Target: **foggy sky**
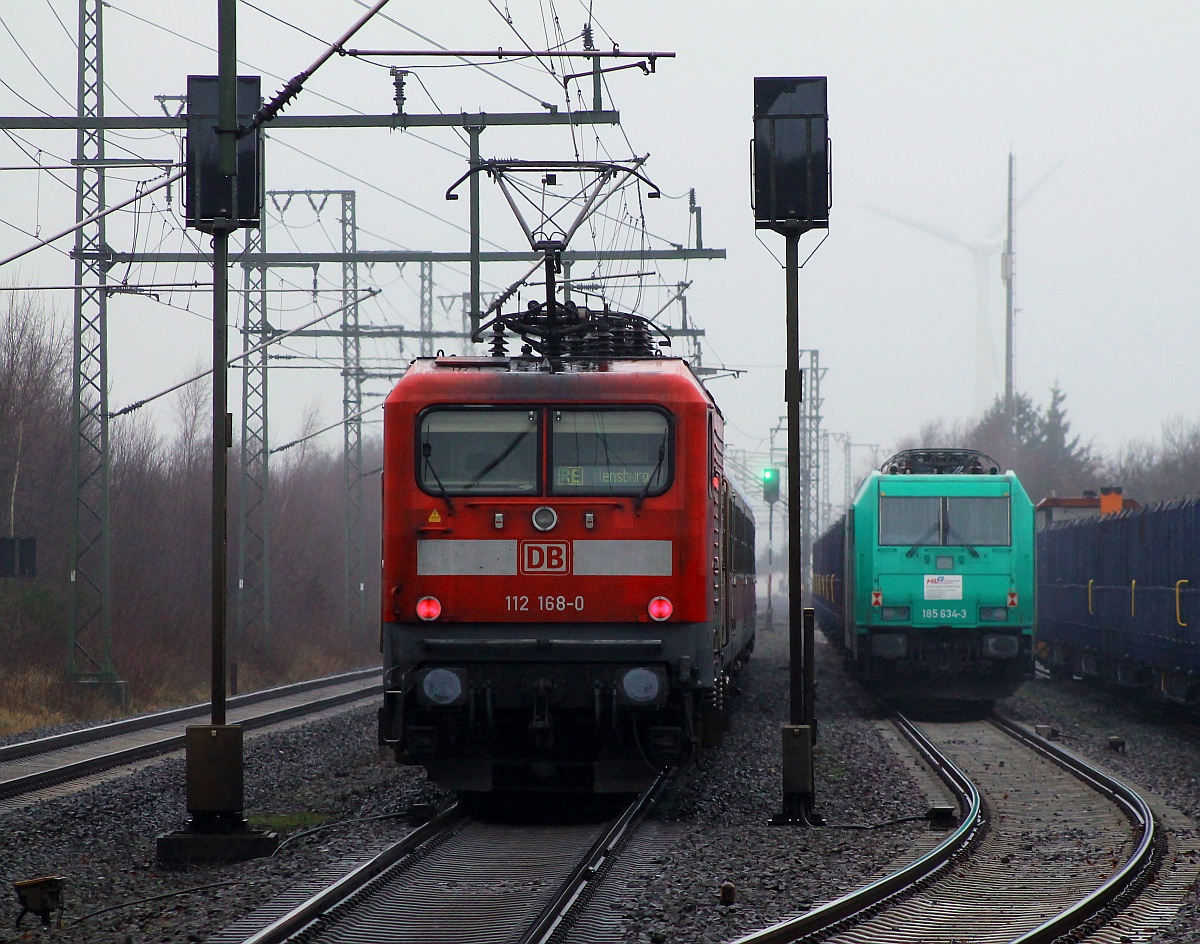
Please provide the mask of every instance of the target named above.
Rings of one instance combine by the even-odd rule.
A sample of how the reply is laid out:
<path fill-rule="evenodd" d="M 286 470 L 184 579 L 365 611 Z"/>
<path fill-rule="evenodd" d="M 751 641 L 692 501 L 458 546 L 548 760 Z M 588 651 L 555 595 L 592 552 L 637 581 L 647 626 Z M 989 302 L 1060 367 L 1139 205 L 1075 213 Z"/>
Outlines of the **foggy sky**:
<path fill-rule="evenodd" d="M 1019 210 L 1016 221 L 1016 387 L 1044 405 L 1054 383 L 1063 388 L 1074 430 L 1103 450 L 1158 435 L 1163 421 L 1196 418 L 1200 231 L 1200 129 L 1200 7 L 1194 3 L 1034 2 L 763 2 L 753 5 L 616 0 L 592 5 L 598 47 L 677 52 L 648 77 L 633 69 L 608 76 L 605 105 L 621 110 L 623 128 L 522 130 L 490 129 L 483 134 L 484 157 L 555 158 L 651 155 L 645 171 L 671 200 L 610 202 L 612 217 L 645 217 L 656 248 L 689 239 L 688 189 L 695 188 L 706 246 L 727 248 L 726 262 L 662 263 L 642 291 L 615 283 L 616 301 L 651 316 L 670 296 L 653 284 L 690 280 L 688 315 L 708 332 L 704 363 L 747 370 L 740 378 L 713 381 L 735 447 L 765 453 L 768 431 L 783 413 L 783 240 L 770 232 L 756 235 L 748 199 L 752 82 L 755 75 L 828 75 L 834 197 L 830 233 L 800 276 L 802 346 L 821 352 L 824 427 L 887 448 L 931 420 L 968 421 L 1002 388 L 1003 294 L 998 253 L 986 255 L 988 362 L 976 370 L 977 306 L 975 267 L 970 251 L 874 212 L 875 207 L 976 244 L 1002 240 L 1008 153 L 1016 154 L 1018 198 L 1057 166 Z M 467 249 L 467 200 L 445 203 L 442 193 L 465 169 L 466 144 L 451 131 L 268 131 L 268 188 L 357 189 L 360 248 Z M 566 107 L 561 79 L 530 61 L 491 68 L 520 92 L 473 68 L 418 68 L 445 60 L 359 62 L 336 56 L 312 80 L 287 114 L 392 111 L 390 64 L 419 69 L 408 85 L 408 112 L 543 111 L 542 101 Z M 182 95 L 188 73 L 215 73 L 216 55 L 138 21 L 142 17 L 215 47 L 216 5 L 119 0 L 104 10 L 108 114 L 158 114 L 154 95 Z M 209 363 L 211 297 L 171 295 L 173 307 L 123 295 L 110 302 L 110 383 L 113 408 L 172 384 Z M 46 0 L 3 6 L 1 110 L 8 115 L 73 113 L 75 50 L 50 9 L 75 33 L 76 3 Z M 383 11 L 428 39 L 450 48 L 542 48 L 556 41 L 536 3 L 510 0 L 511 28 L 488 2 L 397 3 Z M 46 233 L 68 226 L 75 215 L 70 188 L 44 174 L 4 171 L 0 251 L 5 255 L 32 242 L 11 227 Z M 238 44 L 244 70 L 294 76 L 321 54 L 323 44 L 240 4 Z M 340 416 L 340 376 L 333 369 L 272 374 L 272 441 L 295 438 L 307 409 L 329 424 Z M 351 0 L 257 0 L 257 6 L 329 42 L 364 10 Z M 363 307 L 362 319 L 418 325 L 417 266 L 361 272 L 360 281 L 384 288 L 384 300 Z M 109 225 L 109 242 L 118 250 L 138 249 L 182 250 L 202 238 L 167 226 L 159 215 L 123 213 Z M 335 213 L 292 206 L 290 234 L 272 224 L 270 249 L 327 249 L 340 238 Z M 20 132 L 27 153 L 0 137 L 4 167 L 74 156 L 71 132 Z M 45 248 L 3 272 L 6 284 L 70 284 L 73 272 L 63 253 Z M 490 183 L 484 182 L 484 248 L 523 248 L 522 233 Z M 109 136 L 109 156 L 178 157 L 175 137 L 141 132 Z M 358 48 L 427 48 L 427 41 L 379 18 L 350 43 Z M 636 247 L 638 233 L 607 218 L 581 230 L 571 248 Z M 467 284 L 465 264 L 436 274 L 435 320 L 447 325 Z M 272 319 L 285 329 L 315 315 L 312 298 L 296 292 L 280 296 Z M 557 2 L 561 32 L 575 49 L 588 4 Z M 132 282 L 208 280 L 202 269 L 128 272 Z M 337 308 L 339 267 L 325 264 L 317 308 Z M 486 289 L 508 285 L 527 265 L 485 267 Z M 128 173 L 111 174 L 109 203 L 133 194 Z M 271 282 L 310 288 L 312 273 L 291 270 Z M 336 366 L 339 348 L 307 342 L 293 349 L 318 352 Z M 55 291 L 51 304 L 69 320 L 70 294 Z M 397 352 L 369 345 L 370 357 Z M 267 95 L 282 82 L 264 77 Z M 166 403 L 155 415 L 170 424 Z"/>

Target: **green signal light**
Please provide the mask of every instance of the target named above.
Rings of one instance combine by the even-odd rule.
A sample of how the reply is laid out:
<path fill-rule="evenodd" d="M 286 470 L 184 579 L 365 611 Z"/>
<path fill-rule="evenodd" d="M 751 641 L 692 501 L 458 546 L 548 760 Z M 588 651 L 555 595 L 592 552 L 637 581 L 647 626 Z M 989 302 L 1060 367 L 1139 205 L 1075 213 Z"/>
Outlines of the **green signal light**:
<path fill-rule="evenodd" d="M 764 500 L 770 503 L 778 500 L 780 492 L 780 471 L 778 467 L 765 468 L 762 473 L 763 491 Z"/>

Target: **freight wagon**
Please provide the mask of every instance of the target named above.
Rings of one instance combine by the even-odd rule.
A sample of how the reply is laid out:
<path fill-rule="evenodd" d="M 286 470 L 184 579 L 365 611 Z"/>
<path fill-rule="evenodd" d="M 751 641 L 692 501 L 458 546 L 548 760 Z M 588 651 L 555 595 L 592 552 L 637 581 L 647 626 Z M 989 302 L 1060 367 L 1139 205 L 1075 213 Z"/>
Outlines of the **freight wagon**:
<path fill-rule="evenodd" d="M 1172 702 L 1194 704 L 1200 700 L 1200 499 L 1190 498 L 1100 517 L 1053 525 L 1038 532 L 1038 655 L 1054 675 L 1075 676 L 1131 690 L 1145 691 Z"/>

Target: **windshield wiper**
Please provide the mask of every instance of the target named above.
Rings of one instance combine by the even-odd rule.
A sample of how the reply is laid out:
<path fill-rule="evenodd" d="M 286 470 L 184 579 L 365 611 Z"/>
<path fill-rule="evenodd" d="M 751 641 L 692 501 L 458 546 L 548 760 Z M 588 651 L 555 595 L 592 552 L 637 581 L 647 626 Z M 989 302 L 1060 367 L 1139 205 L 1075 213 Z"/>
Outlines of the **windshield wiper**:
<path fill-rule="evenodd" d="M 497 456 L 485 465 L 480 471 L 464 488 L 471 488 L 480 483 L 483 478 L 511 455 L 515 449 L 529 433 L 529 429 L 518 433 L 514 440 Z"/>
<path fill-rule="evenodd" d="M 923 545 L 927 538 L 939 529 L 940 521 L 935 521 L 917 540 L 909 549 L 905 557 L 914 557 L 919 547 Z"/>
<path fill-rule="evenodd" d="M 960 545 L 966 548 L 972 556 L 978 558 L 981 554 L 969 543 L 963 537 L 952 525 L 947 525 L 947 536 L 952 537 L 957 536 L 960 542 Z"/>
<path fill-rule="evenodd" d="M 454 512 L 453 506 L 450 498 L 431 461 L 431 444 L 427 442 L 422 444 L 422 455 L 425 463 L 425 467 L 432 475 L 439 489 L 440 496 L 445 502 L 447 506 L 449 515 L 453 516 Z"/>
<path fill-rule="evenodd" d="M 634 505 L 635 514 L 640 516 L 640 509 L 649 491 L 663 464 L 665 456 L 666 439 L 666 435 L 664 432 L 664 439 L 658 450 L 657 462 L 642 491 L 635 500 Z"/>

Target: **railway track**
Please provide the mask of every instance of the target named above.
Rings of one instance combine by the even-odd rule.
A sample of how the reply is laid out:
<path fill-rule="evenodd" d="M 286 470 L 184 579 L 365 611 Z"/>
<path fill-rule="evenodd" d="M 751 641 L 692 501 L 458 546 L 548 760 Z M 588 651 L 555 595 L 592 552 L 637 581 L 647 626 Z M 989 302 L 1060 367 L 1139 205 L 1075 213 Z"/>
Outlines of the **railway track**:
<path fill-rule="evenodd" d="M 959 809 L 956 827 L 931 836 L 916 859 L 867 886 L 799 916 L 738 939 L 737 944 L 763 944 L 817 939 L 842 942 L 1042 942 L 1100 927 L 1122 908 L 1124 912 L 1089 941 L 1145 941 L 1175 907 L 1146 895 L 1130 904 L 1149 881 L 1164 843 L 1150 809 L 1135 793 L 1055 745 L 1005 721 L 918 725 L 899 717 L 894 723 L 927 768 L 944 780 Z M 321 942 L 387 939 L 557 944 L 565 940 L 609 940 L 586 906 L 655 796 L 649 792 L 610 825 L 592 821 L 550 827 L 472 818 L 454 808 L 379 855 L 343 862 L 209 940 L 210 944 L 273 944 L 285 941 Z M 0 791 L 14 791 L 13 765 L 36 763 L 58 771 L 58 778 L 86 776 L 74 765 L 92 761 L 105 768 L 179 747 L 185 722 L 205 716 L 205 705 L 100 728 L 108 743 L 96 744 L 97 729 L 0 748 Z M 316 683 L 246 697 L 231 705 L 231 721 L 263 726 L 304 712 Z M 339 678 L 320 698 L 324 706 L 378 696 L 377 671 Z M 77 749 L 93 752 L 91 761 L 74 757 Z"/>
<path fill-rule="evenodd" d="M 927 768 L 941 778 L 958 806 L 957 822 L 908 863 L 868 885 L 799 916 L 738 939 L 737 944 L 775 944 L 816 939 L 851 944 L 919 942 L 1025 944 L 1095 936 L 1096 941 L 1149 940 L 1128 934 L 1129 923 L 1110 923 L 1150 883 L 1165 842 L 1148 805 L 1136 793 L 1070 753 L 1001 718 L 967 723 L 915 723 L 899 716 L 893 722 Z M 664 782 L 660 782 L 607 827 L 591 823 L 543 826 L 471 818 L 454 808 L 378 855 L 294 892 L 211 939 L 207 944 L 327 944 L 382 939 L 453 944 L 460 941 L 553 944 L 566 940 L 607 940 L 602 928 L 592 929 L 587 905 Z"/>
<path fill-rule="evenodd" d="M 280 944 L 303 941 L 307 944 L 337 944 L 375 940 L 399 940 L 443 944 L 501 942 L 544 944 L 560 940 L 585 911 L 587 902 L 664 787 L 668 774 L 664 772 L 652 786 L 612 820 L 541 825 L 468 815 L 456 805 L 376 855 L 353 864 L 345 873 L 321 878 L 208 939 L 208 944 Z"/>
<path fill-rule="evenodd" d="M 209 706 L 203 703 L 0 747 L 0 812 L 115 774 L 117 770 L 184 748 L 186 725 L 203 722 L 209 715 Z M 255 730 L 367 699 L 378 700 L 380 689 L 380 669 L 372 668 L 237 696 L 227 701 L 228 721 Z"/>
<path fill-rule="evenodd" d="M 852 944 L 863 942 L 990 942 L 1020 944 L 1055 941 L 1070 933 L 1074 941 L 1104 925 L 1148 884 L 1166 842 L 1145 799 L 1099 769 L 1002 718 L 966 723 L 926 723 L 919 726 L 900 716 L 894 722 L 959 799 L 960 823 L 937 847 L 877 881 L 797 917 L 738 939 L 737 944 L 770 944 L 817 939 Z M 1111 940 L 1134 940 L 1117 934 Z"/>

